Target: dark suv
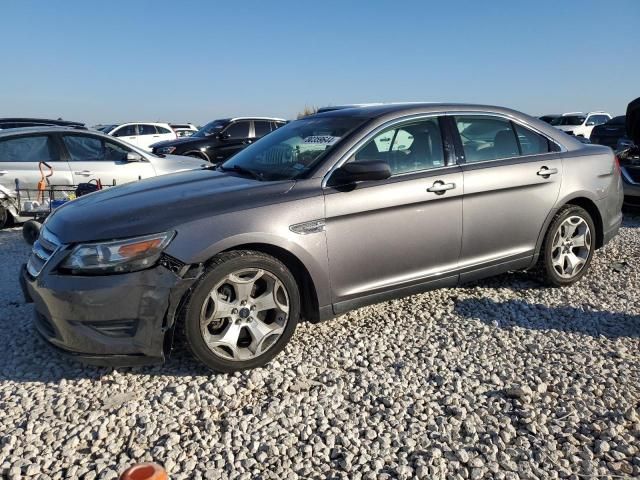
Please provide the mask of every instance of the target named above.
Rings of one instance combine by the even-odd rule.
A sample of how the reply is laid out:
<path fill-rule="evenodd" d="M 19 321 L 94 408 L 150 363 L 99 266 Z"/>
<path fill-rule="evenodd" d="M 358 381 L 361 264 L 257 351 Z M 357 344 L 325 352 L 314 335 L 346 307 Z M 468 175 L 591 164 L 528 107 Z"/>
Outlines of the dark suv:
<path fill-rule="evenodd" d="M 241 117 L 215 120 L 207 124 L 192 136 L 169 141 L 160 142 L 151 146 L 153 154 L 164 155 L 169 154 L 190 156 L 204 159 L 214 164 L 219 164 L 263 136 L 286 124 L 286 120 L 275 118 L 251 117 Z"/>

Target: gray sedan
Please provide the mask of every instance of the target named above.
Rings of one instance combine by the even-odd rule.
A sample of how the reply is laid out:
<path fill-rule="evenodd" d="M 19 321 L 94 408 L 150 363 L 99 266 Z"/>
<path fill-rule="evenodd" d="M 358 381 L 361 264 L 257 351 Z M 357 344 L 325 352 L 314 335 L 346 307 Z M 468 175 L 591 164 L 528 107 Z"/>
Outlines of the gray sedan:
<path fill-rule="evenodd" d="M 512 270 L 525 270 L 538 266 L 549 286 L 568 286 L 587 274 L 594 252 L 616 235 L 622 219 L 622 180 L 611 148 L 586 145 L 539 120 L 506 108 L 452 104 L 402 104 L 340 109 L 294 121 L 256 142 L 217 168 L 202 169 L 138 182 L 83 197 L 59 209 L 49 218 L 21 276 L 26 296 L 35 303 L 36 327 L 50 343 L 79 358 L 101 363 L 126 364 L 162 361 L 170 351 L 174 335 L 183 335 L 195 356 L 212 369 L 226 372 L 264 365 L 285 347 L 300 319 L 318 322 L 358 307 L 435 288 L 447 287 Z"/>

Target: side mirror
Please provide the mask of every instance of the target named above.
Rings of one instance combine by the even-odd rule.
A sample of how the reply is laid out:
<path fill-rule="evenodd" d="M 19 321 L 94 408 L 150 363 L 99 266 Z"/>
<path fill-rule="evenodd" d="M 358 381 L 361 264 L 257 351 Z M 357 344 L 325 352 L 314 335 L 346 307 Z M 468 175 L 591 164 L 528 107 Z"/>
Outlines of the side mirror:
<path fill-rule="evenodd" d="M 595 121 L 588 121 L 586 124 L 586 126 L 595 126 Z"/>
<path fill-rule="evenodd" d="M 139 162 L 143 161 L 143 156 L 135 152 L 128 152 L 126 157 L 126 161 L 129 162 Z"/>
<path fill-rule="evenodd" d="M 229 133 L 223 132 L 219 134 L 217 136 L 220 141 L 225 141 L 232 137 L 231 136 Z"/>
<path fill-rule="evenodd" d="M 391 175 L 391 171 L 387 162 L 379 160 L 371 161 L 359 161 L 346 163 L 335 171 L 331 178 L 330 185 L 344 185 L 353 184 L 360 181 L 374 181 L 388 179 Z"/>

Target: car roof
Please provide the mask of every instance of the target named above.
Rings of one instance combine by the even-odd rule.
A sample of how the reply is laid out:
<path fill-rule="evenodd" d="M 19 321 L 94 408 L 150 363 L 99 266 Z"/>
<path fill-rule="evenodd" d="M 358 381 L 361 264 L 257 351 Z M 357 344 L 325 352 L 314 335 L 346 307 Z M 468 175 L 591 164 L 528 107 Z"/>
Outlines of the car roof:
<path fill-rule="evenodd" d="M 95 134 L 101 134 L 101 132 L 84 128 L 79 128 L 71 126 L 36 126 L 32 127 L 24 127 L 5 129 L 0 129 L 0 137 L 4 137 L 16 135 L 24 135 L 32 133 L 42 133 L 69 132 L 79 132 Z"/>
<path fill-rule="evenodd" d="M 21 117 L 6 117 L 4 118 L 0 118 L 0 124 L 5 123 L 38 123 L 50 125 L 74 126 L 76 125 L 80 126 L 84 126 L 85 124 L 81 122 L 63 120 L 49 119 L 43 118 Z"/>
<path fill-rule="evenodd" d="M 286 120 L 281 118 L 273 117 L 272 117 L 247 116 L 249 117 L 235 117 L 227 119 L 221 119 L 224 120 L 228 121 L 247 120 L 259 120 L 276 121 L 280 121 L 285 122 Z"/>
<path fill-rule="evenodd" d="M 318 113 L 304 118 L 319 117 L 338 117 L 342 116 L 347 117 L 359 117 L 372 118 L 383 117 L 387 115 L 394 115 L 392 116 L 453 111 L 458 112 L 481 112 L 485 111 L 513 115 L 522 116 L 522 113 L 508 108 L 490 105 L 458 103 L 407 102 L 405 103 L 390 103 L 375 105 L 371 105 L 339 109 Z"/>

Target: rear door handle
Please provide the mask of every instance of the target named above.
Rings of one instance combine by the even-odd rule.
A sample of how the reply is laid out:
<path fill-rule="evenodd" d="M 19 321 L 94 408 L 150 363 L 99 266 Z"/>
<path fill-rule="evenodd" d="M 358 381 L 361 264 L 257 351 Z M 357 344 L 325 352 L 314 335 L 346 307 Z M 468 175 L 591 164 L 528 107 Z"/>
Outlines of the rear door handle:
<path fill-rule="evenodd" d="M 542 166 L 539 171 L 538 169 L 537 175 L 544 177 L 542 178 L 547 178 L 551 175 L 557 174 L 559 169 L 555 168 L 549 168 L 545 166 Z"/>
<path fill-rule="evenodd" d="M 447 190 L 451 190 L 456 187 L 456 183 L 445 183 L 439 180 L 434 182 L 434 183 L 431 187 L 427 188 L 427 192 L 434 193 L 440 195 L 444 194 Z"/>
<path fill-rule="evenodd" d="M 74 174 L 77 175 L 89 176 L 92 175 L 93 172 L 86 170 L 82 170 L 84 171 L 75 171 Z"/>

